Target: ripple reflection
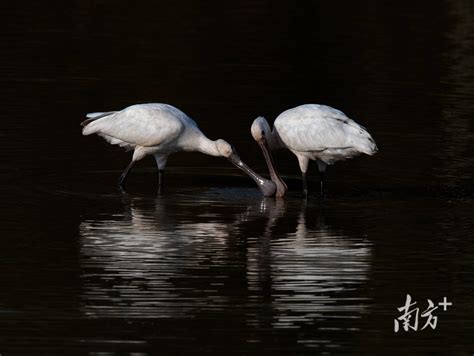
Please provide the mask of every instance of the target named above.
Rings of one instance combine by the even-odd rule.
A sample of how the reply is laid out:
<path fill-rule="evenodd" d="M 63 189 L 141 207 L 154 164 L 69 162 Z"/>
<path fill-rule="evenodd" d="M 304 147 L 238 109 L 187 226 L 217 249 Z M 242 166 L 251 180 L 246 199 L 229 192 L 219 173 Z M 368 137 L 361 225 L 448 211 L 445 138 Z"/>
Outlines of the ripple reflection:
<path fill-rule="evenodd" d="M 338 320 L 337 329 L 357 329 L 351 320 L 358 318 L 368 309 L 361 288 L 368 278 L 372 251 L 371 244 L 362 232 L 349 233 L 324 221 L 334 213 L 322 211 L 320 206 L 308 204 L 297 199 L 277 200 L 247 196 L 243 199 L 237 199 L 238 194 L 222 190 L 202 193 L 197 197 L 172 195 L 155 199 L 128 196 L 124 198 L 123 213 L 84 219 L 80 225 L 83 292 L 83 313 L 88 317 L 165 318 L 192 318 L 204 314 L 209 318 L 219 319 L 230 316 L 240 318 L 248 330 L 269 330 L 314 327 L 321 331 L 335 327 L 331 320 Z M 298 342 L 314 344 L 315 334 L 308 337 L 301 337 Z M 219 194 L 234 196 L 234 199 L 218 199 Z M 245 311 L 237 317 L 234 313 L 235 309 Z"/>

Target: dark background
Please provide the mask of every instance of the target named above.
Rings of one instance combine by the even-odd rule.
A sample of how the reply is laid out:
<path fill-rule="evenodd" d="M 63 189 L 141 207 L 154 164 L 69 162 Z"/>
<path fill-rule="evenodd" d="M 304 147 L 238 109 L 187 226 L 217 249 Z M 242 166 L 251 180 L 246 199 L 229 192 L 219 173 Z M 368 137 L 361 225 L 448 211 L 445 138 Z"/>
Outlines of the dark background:
<path fill-rule="evenodd" d="M 1 3 L 0 109 L 0 191 L 2 195 L 0 237 L 0 352 L 32 354 L 156 353 L 328 353 L 430 352 L 472 354 L 474 323 L 472 302 L 474 251 L 472 228 L 473 187 L 474 7 L 470 0 L 415 1 L 309 1 L 287 2 L 261 1 L 220 2 L 214 1 L 61 1 Z M 322 206 L 316 197 L 302 202 L 297 161 L 288 151 L 276 154 L 277 165 L 292 188 L 284 204 L 261 198 L 255 187 L 224 160 L 193 152 L 170 157 L 166 196 L 155 198 L 156 176 L 153 159 L 144 159 L 130 177 L 130 193 L 123 196 L 115 190 L 115 180 L 131 156 L 95 137 L 82 137 L 79 124 L 87 112 L 117 110 L 135 103 L 158 102 L 173 104 L 191 116 L 211 139 L 223 138 L 235 145 L 241 157 L 261 174 L 267 171 L 259 150 L 249 134 L 253 118 L 263 114 L 271 123 L 280 112 L 303 103 L 322 103 L 339 109 L 368 128 L 379 146 L 379 154 L 339 163 L 328 170 L 328 199 Z M 447 296 L 456 306 L 439 316 L 437 329 L 394 335 L 393 322 L 408 292 L 424 307 L 428 298 L 436 302 Z M 312 190 L 317 190 L 316 171 L 313 166 Z M 214 285 L 222 277 L 229 282 Z"/>

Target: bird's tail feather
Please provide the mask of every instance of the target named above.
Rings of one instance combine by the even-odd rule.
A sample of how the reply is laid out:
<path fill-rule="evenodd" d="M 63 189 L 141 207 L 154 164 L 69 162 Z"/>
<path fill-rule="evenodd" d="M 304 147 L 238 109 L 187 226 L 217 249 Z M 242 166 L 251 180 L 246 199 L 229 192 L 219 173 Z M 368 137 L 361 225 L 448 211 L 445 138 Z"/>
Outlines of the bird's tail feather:
<path fill-rule="evenodd" d="M 378 152 L 378 148 L 375 142 L 369 134 L 369 136 L 366 142 L 360 148 L 360 150 L 364 153 L 368 155 L 373 155 Z"/>
<path fill-rule="evenodd" d="M 103 117 L 109 116 L 110 115 L 116 113 L 116 111 L 112 111 L 108 112 L 97 112 L 85 114 L 88 119 L 85 120 L 80 123 L 81 126 L 86 126 L 91 122 Z"/>

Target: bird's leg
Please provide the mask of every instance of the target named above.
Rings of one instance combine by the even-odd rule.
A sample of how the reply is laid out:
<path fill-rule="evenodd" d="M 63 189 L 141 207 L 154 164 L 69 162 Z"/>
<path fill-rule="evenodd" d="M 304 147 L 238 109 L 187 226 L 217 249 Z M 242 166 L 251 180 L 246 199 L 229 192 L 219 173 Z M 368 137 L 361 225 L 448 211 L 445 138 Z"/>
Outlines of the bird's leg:
<path fill-rule="evenodd" d="M 323 187 L 324 189 L 325 172 L 323 171 L 322 171 L 320 173 L 320 197 L 323 198 L 324 196 L 324 192 Z"/>
<path fill-rule="evenodd" d="M 307 156 L 303 154 L 296 154 L 300 168 L 302 176 L 303 190 L 303 197 L 307 197 L 308 195 L 307 180 L 306 176 L 308 167 L 309 160 Z"/>
<path fill-rule="evenodd" d="M 165 171 L 161 169 L 159 169 L 158 172 L 158 192 L 159 194 L 163 192 L 164 178 L 164 173 Z"/>
<path fill-rule="evenodd" d="M 160 170 L 162 169 L 158 170 L 159 177 L 158 184 L 160 187 L 163 186 L 164 182 L 164 170 Z"/>
<path fill-rule="evenodd" d="M 165 168 L 167 163 L 168 155 L 164 154 L 159 154 L 157 153 L 153 155 L 156 161 L 158 170 L 158 193 L 160 193 L 163 191 L 164 179 L 164 174 Z"/>
<path fill-rule="evenodd" d="M 307 181 L 306 176 L 306 172 L 302 172 L 302 176 L 303 190 L 303 197 L 307 197 L 308 196 Z"/>
<path fill-rule="evenodd" d="M 327 165 L 326 163 L 319 160 L 317 160 L 318 169 L 320 174 L 320 197 L 323 198 L 324 196 L 324 192 L 323 187 L 324 189 L 325 174 Z"/>
<path fill-rule="evenodd" d="M 123 189 L 124 188 L 126 183 L 127 177 L 129 173 L 135 164 L 135 162 L 133 159 L 128 165 L 119 178 L 118 183 L 119 188 Z"/>

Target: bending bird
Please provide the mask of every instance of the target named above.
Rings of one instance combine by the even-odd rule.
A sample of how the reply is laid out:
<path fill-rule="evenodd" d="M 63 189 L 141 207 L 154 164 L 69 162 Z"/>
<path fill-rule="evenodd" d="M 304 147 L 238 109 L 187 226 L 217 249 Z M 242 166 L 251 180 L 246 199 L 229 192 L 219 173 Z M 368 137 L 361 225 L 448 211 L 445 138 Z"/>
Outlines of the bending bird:
<path fill-rule="evenodd" d="M 264 195 L 269 196 L 275 193 L 276 188 L 274 183 L 261 177 L 252 170 L 241 160 L 233 147 L 227 142 L 221 139 L 214 141 L 207 138 L 200 130 L 195 121 L 177 108 L 167 104 L 153 103 L 149 104 L 139 104 L 130 106 L 120 111 L 100 112 L 90 113 L 86 115 L 88 119 L 82 122 L 83 130 L 83 135 L 97 134 L 113 145 L 118 145 L 134 152 L 132 160 L 120 176 L 118 183 L 121 188 L 125 187 L 126 180 L 135 163 L 148 155 L 153 155 L 157 163 L 159 175 L 159 187 L 163 185 L 163 176 L 169 155 L 179 151 L 198 151 L 208 155 L 225 157 L 254 180 Z"/>
<path fill-rule="evenodd" d="M 308 191 L 306 177 L 307 168 L 310 160 L 316 160 L 320 175 L 320 185 L 321 197 L 323 193 L 324 174 L 327 166 L 339 161 L 351 158 L 361 154 L 374 155 L 378 150 L 375 142 L 365 128 L 349 118 L 342 112 L 326 105 L 306 104 L 284 111 L 275 120 L 273 130 L 271 130 L 269 125 L 265 118 L 261 117 L 256 118 L 251 127 L 251 134 L 261 148 L 269 170 L 271 178 L 277 187 L 276 196 L 284 196 L 287 190 L 287 186 L 278 174 L 270 151 L 281 148 L 288 148 L 297 158 L 302 175 L 303 189 L 303 195 L 307 197 Z"/>

